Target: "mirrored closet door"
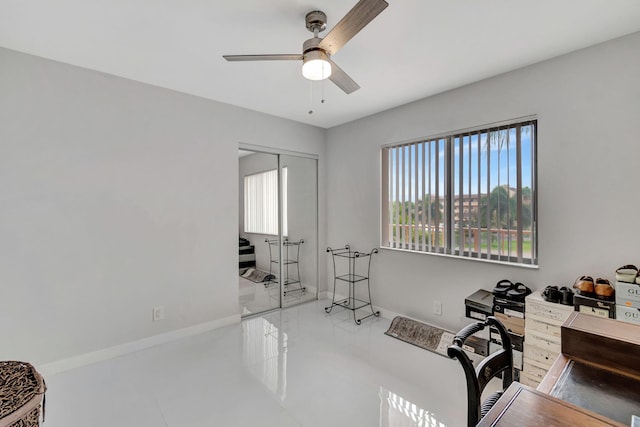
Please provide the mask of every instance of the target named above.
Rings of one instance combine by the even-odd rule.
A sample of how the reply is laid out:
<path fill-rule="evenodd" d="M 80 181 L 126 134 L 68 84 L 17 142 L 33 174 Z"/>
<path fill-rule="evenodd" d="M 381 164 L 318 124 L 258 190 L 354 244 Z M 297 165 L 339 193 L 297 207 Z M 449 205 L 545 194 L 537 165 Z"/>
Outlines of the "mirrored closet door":
<path fill-rule="evenodd" d="M 317 298 L 317 159 L 240 149 L 239 155 L 239 300 L 241 313 L 243 317 L 312 300 Z"/>
<path fill-rule="evenodd" d="M 316 299 L 317 293 L 318 262 L 317 217 L 317 159 L 285 155 L 281 155 L 280 160 L 283 189 L 282 212 L 283 229 L 282 260 L 283 307 Z"/>

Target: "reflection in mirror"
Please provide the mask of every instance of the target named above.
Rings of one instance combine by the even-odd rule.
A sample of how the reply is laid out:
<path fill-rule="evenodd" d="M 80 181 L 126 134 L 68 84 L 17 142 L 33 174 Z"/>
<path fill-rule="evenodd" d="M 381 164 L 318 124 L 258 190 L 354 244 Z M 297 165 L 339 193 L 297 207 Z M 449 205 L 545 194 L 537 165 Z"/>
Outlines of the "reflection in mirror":
<path fill-rule="evenodd" d="M 239 149 L 239 299 L 241 316 L 246 316 L 274 309 L 280 307 L 280 287 L 277 280 L 278 266 L 271 262 L 271 253 L 279 254 L 278 217 L 278 156 L 274 154 L 258 153 Z M 271 241 L 271 245 L 265 243 Z"/>
<path fill-rule="evenodd" d="M 283 307 L 317 299 L 317 260 L 318 256 L 317 223 L 317 159 L 281 155 L 280 162 L 282 170 L 283 188 L 283 215 L 284 245 L 282 249 L 283 263 L 282 268 L 283 282 Z"/>

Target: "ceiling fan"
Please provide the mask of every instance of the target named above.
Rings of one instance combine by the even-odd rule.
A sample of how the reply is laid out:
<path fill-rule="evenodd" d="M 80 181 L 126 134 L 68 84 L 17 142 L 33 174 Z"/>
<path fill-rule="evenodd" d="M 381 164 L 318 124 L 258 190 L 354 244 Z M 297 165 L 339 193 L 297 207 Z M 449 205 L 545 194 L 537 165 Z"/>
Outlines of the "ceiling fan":
<path fill-rule="evenodd" d="M 360 0 L 335 26 L 324 38 L 319 38 L 318 34 L 326 29 L 327 16 L 323 11 L 312 11 L 306 14 L 306 27 L 314 36 L 304 42 L 302 54 L 275 54 L 253 55 L 222 55 L 228 61 L 270 61 L 277 60 L 283 61 L 303 60 L 302 72 L 304 77 L 311 80 L 322 80 L 328 78 L 348 95 L 361 87 L 329 58 L 333 55 L 388 6 L 386 0 Z"/>

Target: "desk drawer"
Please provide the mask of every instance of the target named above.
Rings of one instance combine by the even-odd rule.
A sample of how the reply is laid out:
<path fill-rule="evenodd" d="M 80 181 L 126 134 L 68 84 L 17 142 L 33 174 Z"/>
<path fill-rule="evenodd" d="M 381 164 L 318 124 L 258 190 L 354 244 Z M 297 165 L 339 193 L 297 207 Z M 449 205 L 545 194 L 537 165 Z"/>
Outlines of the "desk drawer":
<path fill-rule="evenodd" d="M 564 306 L 559 304 L 551 303 L 544 301 L 540 301 L 533 299 L 527 300 L 526 311 L 526 316 L 529 317 L 530 315 L 535 316 L 551 324 L 559 326 L 565 321 L 574 310 L 573 306 Z"/>
<path fill-rule="evenodd" d="M 540 363 L 540 365 L 546 368 L 550 368 L 555 360 L 559 353 L 560 352 L 554 352 L 547 349 L 536 347 L 528 343 L 527 340 L 524 347 L 524 356 L 525 358 L 534 360 Z"/>
<path fill-rule="evenodd" d="M 530 332 L 539 333 L 550 336 L 556 337 L 560 340 L 561 334 L 561 328 L 557 325 L 548 323 L 542 318 L 535 316 L 528 316 L 525 322 L 525 335 L 528 335 Z"/>

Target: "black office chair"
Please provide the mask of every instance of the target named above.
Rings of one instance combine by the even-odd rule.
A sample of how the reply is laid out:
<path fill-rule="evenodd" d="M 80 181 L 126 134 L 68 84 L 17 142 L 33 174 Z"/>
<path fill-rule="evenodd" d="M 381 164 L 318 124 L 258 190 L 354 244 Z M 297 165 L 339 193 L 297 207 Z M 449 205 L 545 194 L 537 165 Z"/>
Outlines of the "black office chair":
<path fill-rule="evenodd" d="M 462 366 L 466 377 L 468 404 L 468 427 L 475 427 L 480 420 L 491 408 L 513 381 L 513 357 L 511 341 L 506 329 L 499 320 L 491 316 L 485 322 L 477 322 L 469 325 L 457 333 L 453 340 L 453 344 L 448 347 L 447 353 L 450 358 L 458 360 Z M 479 363 L 476 369 L 463 349 L 464 342 L 472 335 L 482 330 L 488 326 L 494 326 L 500 334 L 502 343 L 502 349 L 489 355 Z M 489 381 L 502 373 L 503 389 L 492 394 L 482 403 L 481 401 L 482 392 Z"/>

